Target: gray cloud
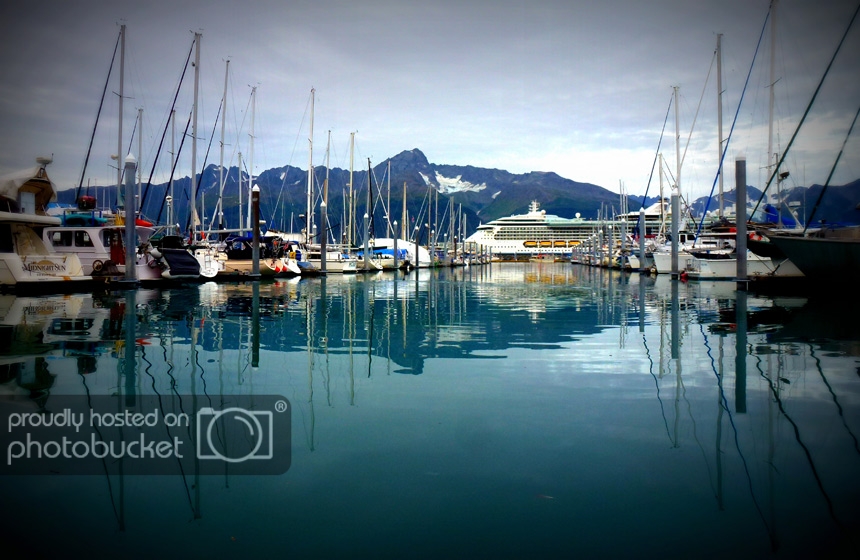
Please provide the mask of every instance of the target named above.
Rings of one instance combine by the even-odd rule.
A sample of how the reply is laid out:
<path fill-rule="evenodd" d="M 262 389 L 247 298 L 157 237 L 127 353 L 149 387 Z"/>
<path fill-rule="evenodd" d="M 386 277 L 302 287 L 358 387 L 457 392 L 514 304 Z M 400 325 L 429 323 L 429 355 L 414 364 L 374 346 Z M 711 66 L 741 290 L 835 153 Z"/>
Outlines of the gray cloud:
<path fill-rule="evenodd" d="M 718 33 L 723 33 L 724 129 L 728 131 L 768 7 L 768 1 L 683 2 L 679 0 L 586 2 L 505 0 L 490 2 L 211 2 L 48 2 L 39 10 L 17 6 L 0 8 L 0 66 L 5 74 L 0 87 L 0 173 L 31 165 L 37 155 L 54 153 L 50 174 L 62 189 L 77 185 L 120 20 L 128 25 L 124 143 L 128 141 L 138 106 L 144 108 L 142 166 L 149 169 L 194 31 L 202 31 L 200 146 L 208 143 L 223 90 L 225 58 L 232 60 L 227 118 L 228 156 L 235 165 L 235 151 L 248 152 L 250 85 L 258 86 L 254 165 L 257 171 L 286 164 L 306 166 L 309 89 L 316 87 L 315 164 L 322 164 L 326 130 L 332 130 L 333 164 L 345 166 L 349 132 L 357 130 L 358 161 L 370 156 L 376 161 L 419 146 L 433 162 L 504 168 L 516 173 L 544 169 L 616 190 L 622 181 L 630 192 L 643 192 L 673 86 L 681 87 L 681 135 L 685 142 L 696 116 L 683 175 L 689 182 L 683 186 L 698 196 L 709 190 L 716 167 L 716 87 L 713 73 L 705 85 Z M 777 90 L 780 144 L 784 148 L 856 6 L 843 0 L 780 1 Z M 836 64 L 798 144 L 795 165 L 804 167 L 807 182 L 823 182 L 860 98 L 860 38 L 854 29 Z M 766 152 L 767 40 L 741 109 L 729 157 L 743 150 L 752 166 L 762 166 Z M 112 81 L 86 179 L 101 184 L 113 181 L 109 156 L 116 151 L 117 83 Z M 836 180 L 844 182 L 860 177 L 860 146 L 850 141 Z M 177 105 L 177 129 L 182 130 L 191 107 L 190 75 Z M 663 152 L 674 170 L 673 123 L 670 119 Z M 156 180 L 166 179 L 168 156 L 163 156 Z M 191 170 L 187 155 L 179 168 L 184 176 Z"/>

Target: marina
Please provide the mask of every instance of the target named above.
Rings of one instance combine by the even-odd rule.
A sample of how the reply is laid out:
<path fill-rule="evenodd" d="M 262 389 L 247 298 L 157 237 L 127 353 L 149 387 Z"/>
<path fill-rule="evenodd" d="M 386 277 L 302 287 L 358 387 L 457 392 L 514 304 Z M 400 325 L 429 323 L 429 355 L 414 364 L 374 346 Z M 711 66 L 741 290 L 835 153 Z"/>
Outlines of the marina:
<path fill-rule="evenodd" d="M 686 9 L 678 3 L 570 6 L 561 2 L 415 6 L 364 5 L 336 11 L 322 3 L 227 5 L 187 2 L 81 11 L 73 6 L 11 7 L 4 23 L 10 48 L 1 50 L 8 83 L 0 110 L 7 138 L 0 160 L 0 428 L 2 558 L 634 558 L 860 558 L 860 304 L 854 296 L 860 265 L 860 191 L 856 137 L 857 5 L 808 6 L 796 0 L 755 5 L 736 1 Z"/>
<path fill-rule="evenodd" d="M 283 554 L 304 557 L 521 557 L 666 555 L 777 558 L 852 556 L 857 551 L 860 390 L 855 302 L 820 293 L 773 295 L 739 291 L 726 282 L 689 282 L 567 263 L 532 262 L 227 283 L 207 282 L 169 288 L 62 295 L 0 296 L 0 368 L 4 398 L 18 398 L 29 410 L 58 412 L 62 398 L 116 396 L 137 412 L 150 397 L 191 409 L 193 402 L 281 395 L 292 408 L 291 464 L 281 475 L 247 475 L 227 467 L 217 476 L 190 469 L 155 475 L 125 474 L 110 462 L 89 476 L 56 473 L 4 475 L 4 545 L 14 558 L 27 556 L 36 545 L 40 554 L 76 556 L 86 553 L 134 558 L 158 555 L 224 557 Z M 85 502 L 87 515 L 73 515 Z"/>

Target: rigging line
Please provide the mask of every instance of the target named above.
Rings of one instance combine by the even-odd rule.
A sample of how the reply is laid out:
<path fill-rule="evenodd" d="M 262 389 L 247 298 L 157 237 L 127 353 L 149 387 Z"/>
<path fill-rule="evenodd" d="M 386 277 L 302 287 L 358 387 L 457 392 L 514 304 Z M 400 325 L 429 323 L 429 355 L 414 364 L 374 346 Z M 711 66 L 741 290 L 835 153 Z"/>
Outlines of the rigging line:
<path fill-rule="evenodd" d="M 189 115 L 179 148 L 177 154 L 181 153 L 182 147 L 184 144 L 191 121 L 191 112 Z M 161 203 L 158 214 L 155 221 L 157 223 L 159 222 L 163 210 L 166 197 L 163 197 Z M 177 156 L 174 161 L 173 167 L 171 170 L 170 179 L 173 179 L 179 160 Z"/>
<path fill-rule="evenodd" d="M 758 41 L 744 84 L 735 114 L 733 118 L 729 133 L 725 140 L 725 145 L 723 148 L 718 167 L 706 205 L 706 209 L 709 206 L 720 175 L 722 171 L 726 154 L 728 150 L 739 115 L 740 110 L 749 84 L 754 65 L 758 55 L 771 13 L 768 9 L 760 34 Z M 702 229 L 706 213 L 704 211 L 696 232 L 695 239 L 698 239 Z"/>
<path fill-rule="evenodd" d="M 196 178 L 195 199 L 199 192 L 208 159 L 214 139 L 215 131 L 221 114 L 221 110 L 223 107 L 223 98 L 222 101 L 217 112 L 209 142 L 203 160 L 199 178 Z M 186 224 L 186 230 L 190 224 L 194 211 L 190 212 Z M 203 212 L 205 213 L 205 208 L 203 208 Z M 214 225 L 214 218 L 212 222 Z"/>
<path fill-rule="evenodd" d="M 806 458 L 816 483 L 827 505 L 828 511 L 831 517 L 839 529 L 844 533 L 845 527 L 836 516 L 833 504 L 825 488 L 814 463 L 811 453 L 800 437 L 799 427 L 787 412 L 777 390 L 770 378 L 766 375 L 759 365 L 758 367 L 760 375 L 767 383 L 770 389 L 774 399 L 781 413 L 793 428 L 795 438 L 802 450 Z"/>
<path fill-rule="evenodd" d="M 154 175 L 158 158 L 164 143 L 171 120 L 168 118 L 165 124 L 156 154 L 156 156 L 153 161 L 146 187 L 142 196 L 140 207 L 142 209 L 147 198 L 152 179 Z M 194 46 L 193 40 L 192 45 L 187 56 L 177 87 L 171 107 L 171 113 L 175 109 L 178 97 L 180 93 L 182 84 L 189 65 Z"/>
<path fill-rule="evenodd" d="M 825 183 L 813 207 L 809 217 L 806 219 L 803 232 L 805 234 L 810 223 L 816 212 L 829 185 L 839 161 L 843 153 L 848 140 L 860 115 L 860 107 L 858 107 L 858 111 L 856 113 L 843 142 L 840 150 L 836 158 Z"/>
<path fill-rule="evenodd" d="M 126 154 L 127 155 L 131 154 L 131 152 L 134 140 L 138 127 L 139 123 L 139 119 L 135 119 L 135 123 L 130 135 L 129 144 Z M 140 157 L 140 154 L 137 155 Z"/>
<path fill-rule="evenodd" d="M 749 466 L 740 446 L 739 436 L 739 432 L 732 413 L 729 407 L 723 384 L 722 377 L 716 374 L 720 398 L 720 403 L 724 411 L 727 413 L 734 436 L 735 447 L 741 460 L 746 477 L 751 498 L 756 509 L 769 535 L 773 534 L 767 521 L 760 506 L 754 492 Z"/>
<path fill-rule="evenodd" d="M 707 355 L 711 363 L 711 368 L 716 378 L 719 378 L 720 376 L 716 366 L 716 362 L 712 354 L 712 350 L 708 340 L 708 338 L 704 330 L 704 325 L 700 323 L 700 331 L 702 335 L 704 344 L 707 350 Z M 709 477 L 709 484 L 710 484 L 715 497 L 719 501 L 719 495 L 716 488 L 714 486 L 711 476 L 711 470 L 704 450 L 702 447 L 702 453 L 705 458 L 705 462 Z M 693 422 L 694 430 L 694 438 L 698 442 L 695 432 L 695 421 Z M 692 414 L 690 411 L 690 416 L 692 420 Z M 688 403 L 689 408 L 689 400 Z"/>
<path fill-rule="evenodd" d="M 281 203 L 281 199 L 284 194 L 284 190 L 290 169 L 293 168 L 292 164 L 300 137 L 301 129 L 304 124 L 308 111 L 310 103 L 310 94 L 309 94 L 304 113 L 298 130 L 297 130 L 291 154 L 288 162 L 284 170 L 282 182 L 275 204 L 273 212 L 273 221 L 276 216 Z M 283 200 L 287 200 L 285 196 Z"/>
<path fill-rule="evenodd" d="M 711 64 L 709 68 L 700 98 L 687 141 L 681 161 L 682 168 L 691 139 L 693 130 L 694 130 L 698 115 L 699 114 L 709 80 L 711 72 L 713 69 L 716 58 L 716 49 L 713 55 Z"/>
<path fill-rule="evenodd" d="M 661 146 L 673 101 L 674 96 L 670 96 L 669 102 L 658 142 L 657 151 L 656 149 L 654 159 L 652 162 L 652 166 L 645 192 L 643 196 L 642 206 L 644 207 L 656 165 L 659 155 Z"/>
<path fill-rule="evenodd" d="M 823 382 L 832 396 L 833 401 L 836 406 L 844 427 L 854 442 L 854 447 L 856 452 L 860 453 L 860 447 L 858 444 L 858 440 L 846 422 L 843 410 L 834 391 L 824 375 L 820 359 L 815 353 L 813 345 L 809 342 L 810 354 L 815 361 L 817 370 Z"/>
<path fill-rule="evenodd" d="M 683 377 L 679 379 L 681 390 L 681 396 L 686 406 L 689 418 L 690 418 L 692 426 L 692 435 L 700 449 L 709 475 L 709 485 L 710 485 L 715 498 L 718 499 L 718 493 L 713 483 L 711 470 L 707 458 L 707 454 L 704 449 L 704 447 L 698 438 L 696 421 L 692 411 L 692 407 L 690 401 L 686 395 L 686 387 L 683 381 Z"/>
<path fill-rule="evenodd" d="M 110 473 L 108 472 L 106 459 L 102 458 L 101 461 L 106 477 L 108 489 L 108 494 L 114 514 L 120 529 L 123 530 L 123 524 L 121 517 L 117 508 L 112 485 L 110 479 Z M 86 394 L 88 408 L 93 409 L 92 396 L 85 377 L 80 371 L 77 372 L 80 377 Z M 99 436 L 99 440 L 103 442 L 104 438 L 101 433 L 99 427 L 94 424 L 93 428 Z"/>
<path fill-rule="evenodd" d="M 840 50 L 860 11 L 860 4 L 859 2 L 850 21 L 818 84 L 788 144 L 779 159 L 753 210 L 753 214 L 755 213 L 778 172 L 797 136 L 811 110 L 813 104 Z"/>
<path fill-rule="evenodd" d="M 153 366 L 152 362 L 146 357 L 145 346 L 141 346 L 141 359 L 146 365 L 143 371 L 151 380 L 151 387 L 158 400 L 158 405 L 163 419 L 165 416 L 165 410 L 161 395 L 157 389 L 155 377 L 152 375 L 151 370 Z M 176 462 L 178 466 L 189 505 L 194 513 L 193 502 L 186 478 L 183 466 L 181 460 L 177 457 Z M 165 430 L 169 439 L 173 439 L 170 431 L 170 427 L 165 424 Z"/>
<path fill-rule="evenodd" d="M 109 71 L 105 83 L 97 112 L 96 119 L 91 136 L 80 179 L 75 198 L 79 198 L 88 163 L 90 157 L 98 123 L 103 106 L 117 52 L 122 32 L 119 33 L 109 68 Z"/>

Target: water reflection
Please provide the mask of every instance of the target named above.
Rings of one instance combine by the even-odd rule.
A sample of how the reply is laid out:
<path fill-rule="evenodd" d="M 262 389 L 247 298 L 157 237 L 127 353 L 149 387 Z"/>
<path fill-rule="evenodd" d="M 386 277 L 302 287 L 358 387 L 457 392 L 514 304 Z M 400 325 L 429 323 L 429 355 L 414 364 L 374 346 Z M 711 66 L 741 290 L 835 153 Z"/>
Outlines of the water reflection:
<path fill-rule="evenodd" d="M 116 512 L 117 527 L 144 543 L 147 532 L 158 526 L 178 543 L 191 540 L 196 552 L 218 552 L 219 547 L 188 533 L 187 520 L 216 519 L 201 532 L 214 540 L 228 509 L 249 500 L 260 511 L 272 506 L 270 494 L 295 505 L 279 513 L 278 525 L 291 528 L 291 541 L 282 542 L 275 527 L 255 514 L 233 523 L 261 538 L 242 552 L 286 551 L 327 555 L 348 550 L 347 542 L 326 540 L 326 521 L 345 523 L 359 556 L 379 543 L 373 522 L 390 523 L 403 534 L 389 550 L 403 552 L 419 541 L 431 557 L 443 549 L 420 537 L 430 508 L 434 536 L 453 538 L 466 554 L 500 527 L 516 527 L 509 538 L 481 550 L 492 555 L 562 552 L 573 537 L 585 550 L 624 556 L 655 540 L 667 518 L 676 523 L 686 554 L 798 554 L 844 543 L 860 519 L 856 507 L 860 411 L 860 335 L 851 303 L 804 294 L 775 296 L 737 292 L 728 284 L 694 284 L 564 264 L 507 264 L 413 273 L 346 276 L 243 285 L 207 284 L 171 290 L 34 298 L 0 297 L 0 385 L 4 393 L 27 394 L 37 409 L 51 409 L 51 394 L 120 394 L 131 404 L 136 395 L 209 399 L 225 395 L 284 394 L 293 403 L 293 466 L 285 476 L 254 479 L 253 489 L 226 472 L 217 480 L 187 471 L 167 484 L 110 477 L 106 497 L 97 482 L 83 485 Z M 126 514 L 126 508 L 154 508 L 146 493 L 154 492 L 164 520 Z M 23 494 L 13 493 L 17 508 L 31 508 Z M 702 537 L 716 532 L 724 535 L 718 544 Z M 26 479 L 22 489 L 42 482 Z M 356 509 L 368 519 L 354 521 Z"/>

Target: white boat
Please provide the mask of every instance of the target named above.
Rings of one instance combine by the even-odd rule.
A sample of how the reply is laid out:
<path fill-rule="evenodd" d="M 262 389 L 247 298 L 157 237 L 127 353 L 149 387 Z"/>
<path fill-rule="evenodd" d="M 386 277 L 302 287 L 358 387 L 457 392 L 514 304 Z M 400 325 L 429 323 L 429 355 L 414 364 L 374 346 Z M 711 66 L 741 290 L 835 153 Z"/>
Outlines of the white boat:
<path fill-rule="evenodd" d="M 56 199 L 55 187 L 48 177 L 45 169 L 51 159 L 39 157 L 37 166 L 0 179 L 0 289 L 12 291 L 70 291 L 85 289 L 93 283 L 93 277 L 85 274 L 77 254 L 60 254 L 49 249 L 42 241 L 41 232 L 44 227 L 60 225 L 60 218 L 46 215 L 45 210 L 48 203 Z"/>
<path fill-rule="evenodd" d="M 418 245 L 414 242 L 401 239 L 397 239 L 397 245 L 399 257 L 398 268 L 410 267 L 426 268 L 432 266 L 433 260 L 429 250 L 425 247 Z M 394 238 L 375 238 L 372 243 L 371 250 L 375 253 L 381 252 L 389 256 L 390 268 L 393 268 L 393 250 L 395 243 Z M 385 268 L 384 264 L 380 263 L 381 268 Z M 390 255 L 387 251 L 391 251 Z M 362 266 L 360 262 L 359 267 Z"/>
<path fill-rule="evenodd" d="M 681 274 L 691 280 L 733 280 L 737 278 L 737 268 L 738 260 L 735 254 L 728 258 L 699 258 L 692 255 L 690 259 L 685 259 L 686 267 L 682 269 Z M 769 258 L 759 256 L 747 250 L 747 276 L 765 276 L 773 274 L 778 265 Z"/>
<path fill-rule="evenodd" d="M 500 218 L 479 226 L 473 234 L 466 239 L 465 243 L 475 243 L 480 251 L 485 249 L 496 255 L 522 256 L 527 257 L 540 254 L 568 255 L 595 232 L 598 222 L 581 218 L 578 212 L 575 218 L 569 219 L 550 214 L 540 209 L 538 201 L 531 201 L 528 213 Z"/>
<path fill-rule="evenodd" d="M 226 270 L 226 254 L 218 249 L 215 245 L 207 242 L 199 242 L 191 248 L 191 253 L 197 261 L 200 269 L 200 277 L 204 279 L 212 279 L 216 278 L 218 274 Z"/>
<path fill-rule="evenodd" d="M 125 230 L 124 226 L 106 225 L 81 225 L 77 226 L 62 225 L 43 228 L 43 243 L 57 253 L 67 255 L 76 255 L 80 259 L 84 274 L 124 276 L 126 267 Z M 148 239 L 155 230 L 150 227 L 136 227 L 138 246 L 136 266 L 137 278 L 142 281 L 159 280 L 166 265 L 162 266 L 148 252 L 141 250 L 146 246 Z"/>
<path fill-rule="evenodd" d="M 325 270 L 327 273 L 340 274 L 350 274 L 358 272 L 358 268 L 359 262 L 357 258 L 341 251 L 328 249 L 327 247 L 326 253 Z M 305 254 L 308 262 L 322 271 L 321 247 L 317 246 L 307 249 Z"/>

